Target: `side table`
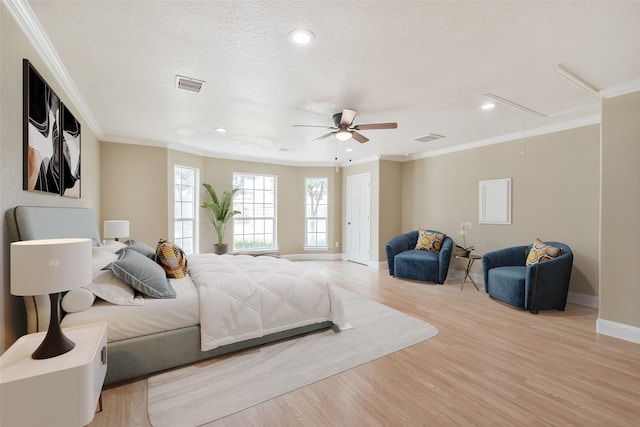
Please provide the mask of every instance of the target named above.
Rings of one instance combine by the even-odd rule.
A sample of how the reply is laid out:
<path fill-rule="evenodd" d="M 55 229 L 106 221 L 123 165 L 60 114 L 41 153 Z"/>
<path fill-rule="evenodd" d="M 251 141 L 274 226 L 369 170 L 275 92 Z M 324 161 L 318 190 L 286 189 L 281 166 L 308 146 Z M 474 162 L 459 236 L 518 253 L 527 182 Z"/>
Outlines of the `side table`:
<path fill-rule="evenodd" d="M 465 275 L 461 286 L 461 290 L 463 290 L 464 285 L 467 279 L 468 278 L 473 284 L 477 291 L 480 291 L 477 285 L 474 281 L 470 274 L 471 269 L 475 261 L 482 258 L 481 256 L 471 254 L 467 256 L 457 255 L 453 255 L 461 264 L 465 271 Z"/>
<path fill-rule="evenodd" d="M 83 326 L 64 328 L 65 335 L 75 343 L 75 347 L 67 353 L 47 359 L 32 359 L 31 354 L 40 344 L 46 333 L 38 333 L 22 336 L 6 351 L 0 357 L 0 423 L 3 427 L 60 426 L 87 426 L 93 418 L 101 393 L 107 367 L 106 340 L 106 323 L 102 322 Z"/>

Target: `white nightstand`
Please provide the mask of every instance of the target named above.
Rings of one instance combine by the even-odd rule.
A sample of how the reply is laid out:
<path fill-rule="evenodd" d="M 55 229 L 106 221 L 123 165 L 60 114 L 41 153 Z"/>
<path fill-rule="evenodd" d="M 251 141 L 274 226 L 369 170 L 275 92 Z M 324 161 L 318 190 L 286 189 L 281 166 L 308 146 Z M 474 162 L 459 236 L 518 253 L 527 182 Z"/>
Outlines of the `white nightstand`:
<path fill-rule="evenodd" d="M 106 322 L 62 329 L 66 336 L 76 344 L 72 350 L 62 355 L 48 359 L 35 360 L 31 358 L 31 353 L 38 347 L 46 333 L 31 334 L 21 337 L 4 353 L 0 356 L 0 423 L 1 427 L 72 426 L 84 426 L 90 423 L 94 416 L 97 403 L 99 399 L 107 369 L 106 340 Z"/>

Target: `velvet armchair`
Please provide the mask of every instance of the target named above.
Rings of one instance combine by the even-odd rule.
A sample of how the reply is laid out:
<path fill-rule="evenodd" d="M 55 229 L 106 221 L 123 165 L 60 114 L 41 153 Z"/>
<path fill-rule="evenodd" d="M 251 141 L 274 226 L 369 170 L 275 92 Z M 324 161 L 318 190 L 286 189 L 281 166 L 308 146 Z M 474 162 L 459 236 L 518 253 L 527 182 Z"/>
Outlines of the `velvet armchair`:
<path fill-rule="evenodd" d="M 539 310 L 564 310 L 566 303 L 572 267 L 573 257 L 572 251 L 567 245 L 557 242 L 546 242 L 546 244 L 562 250 L 561 254 L 557 257 L 535 263 L 527 266 L 527 258 L 530 253 L 532 245 L 526 246 L 518 246 L 501 249 L 485 254 L 482 259 L 485 290 L 491 297 L 511 305 L 528 310 L 532 313 L 537 314 Z"/>
<path fill-rule="evenodd" d="M 419 235 L 419 230 L 414 230 L 404 234 L 398 235 L 393 238 L 386 244 L 385 248 L 388 266 L 390 275 L 395 277 L 443 284 L 447 277 L 453 246 L 453 240 L 447 236 L 443 239 L 439 251 L 415 250 Z M 428 232 L 439 233 L 433 230 L 425 230 Z"/>

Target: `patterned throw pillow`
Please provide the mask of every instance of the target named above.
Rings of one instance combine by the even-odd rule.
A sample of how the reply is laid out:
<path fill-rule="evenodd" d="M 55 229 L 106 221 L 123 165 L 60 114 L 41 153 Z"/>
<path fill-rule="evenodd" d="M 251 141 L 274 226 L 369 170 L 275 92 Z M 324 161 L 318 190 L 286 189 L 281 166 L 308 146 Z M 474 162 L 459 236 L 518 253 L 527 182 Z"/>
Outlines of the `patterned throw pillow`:
<path fill-rule="evenodd" d="M 434 252 L 438 253 L 442 246 L 442 244 L 446 237 L 446 234 L 441 233 L 433 232 L 419 228 L 419 233 L 417 243 L 415 247 L 416 250 L 422 250 Z"/>
<path fill-rule="evenodd" d="M 187 260 L 186 255 L 181 248 L 173 243 L 169 242 L 161 238 L 157 245 L 155 256 L 156 261 L 165 271 L 168 278 L 174 278 L 179 279 L 185 277 L 187 269 Z"/>
<path fill-rule="evenodd" d="M 562 254 L 562 249 L 558 248 L 548 245 L 544 242 L 537 238 L 536 239 L 532 246 L 527 258 L 526 264 L 527 266 L 555 258 Z"/>

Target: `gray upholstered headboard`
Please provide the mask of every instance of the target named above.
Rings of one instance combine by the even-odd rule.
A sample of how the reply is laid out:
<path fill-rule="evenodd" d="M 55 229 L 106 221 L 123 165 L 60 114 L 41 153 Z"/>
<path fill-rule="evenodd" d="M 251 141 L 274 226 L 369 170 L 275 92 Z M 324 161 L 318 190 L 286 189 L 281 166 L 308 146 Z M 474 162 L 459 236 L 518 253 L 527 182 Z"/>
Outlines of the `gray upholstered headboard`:
<path fill-rule="evenodd" d="M 90 238 L 95 246 L 100 245 L 100 238 L 96 215 L 92 209 L 84 208 L 27 206 L 17 206 L 6 211 L 6 220 L 11 241 L 19 241 L 39 239 L 64 238 Z M 50 301 L 48 296 L 44 295 L 28 296 L 24 297 L 27 319 L 27 332 L 32 333 L 47 330 L 50 317 Z"/>
<path fill-rule="evenodd" d="M 10 235 L 12 241 L 59 238 L 91 238 L 94 246 L 98 246 L 100 242 L 100 237 L 96 214 L 92 209 L 86 208 L 60 207 L 26 206 L 17 206 L 6 211 L 6 219 Z"/>

